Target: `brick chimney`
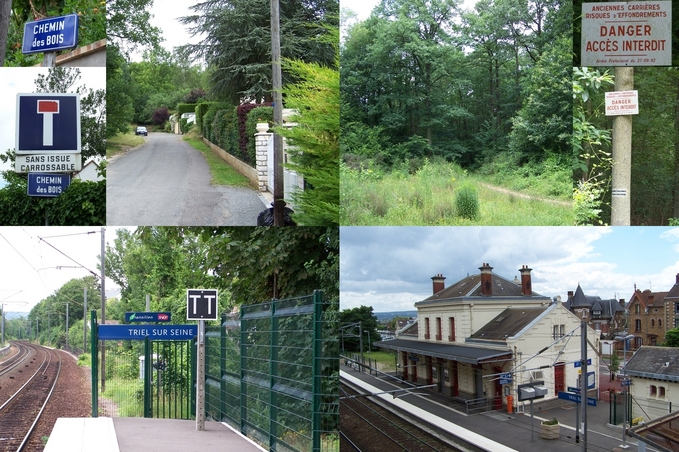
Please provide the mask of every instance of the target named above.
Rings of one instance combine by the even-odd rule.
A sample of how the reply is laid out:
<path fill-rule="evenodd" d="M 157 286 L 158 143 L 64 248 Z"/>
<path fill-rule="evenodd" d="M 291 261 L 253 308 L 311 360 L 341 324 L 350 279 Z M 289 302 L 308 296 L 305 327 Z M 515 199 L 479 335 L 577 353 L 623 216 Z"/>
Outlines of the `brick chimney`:
<path fill-rule="evenodd" d="M 530 273 L 532 270 L 527 265 L 523 265 L 519 271 L 521 274 L 521 280 L 522 294 L 525 296 L 532 296 L 531 276 Z"/>
<path fill-rule="evenodd" d="M 569 299 L 573 298 L 574 294 L 574 292 L 572 291 L 568 291 L 568 297 Z"/>
<path fill-rule="evenodd" d="M 624 307 L 625 309 L 625 299 L 619 299 L 619 303 L 623 309 Z"/>
<path fill-rule="evenodd" d="M 654 294 L 649 294 L 648 297 L 648 302 L 651 304 L 653 304 L 654 298 Z"/>
<path fill-rule="evenodd" d="M 492 296 L 492 271 L 493 267 L 491 267 L 488 263 L 484 263 L 482 267 L 478 267 L 481 272 L 481 284 L 482 296 Z"/>
<path fill-rule="evenodd" d="M 675 284 L 679 285 L 679 273 L 677 273 L 675 281 Z"/>
<path fill-rule="evenodd" d="M 445 288 L 445 284 L 444 282 L 446 278 L 441 275 L 443 274 L 438 274 L 431 278 L 433 282 L 433 294 L 436 294 Z"/>

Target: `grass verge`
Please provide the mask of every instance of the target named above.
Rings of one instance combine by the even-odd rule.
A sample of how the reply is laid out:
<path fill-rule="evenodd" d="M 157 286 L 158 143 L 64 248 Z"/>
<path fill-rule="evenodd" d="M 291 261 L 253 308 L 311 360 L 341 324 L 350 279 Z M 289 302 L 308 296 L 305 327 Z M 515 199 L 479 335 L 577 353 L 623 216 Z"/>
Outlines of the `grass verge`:
<path fill-rule="evenodd" d="M 210 168 L 212 177 L 211 182 L 214 185 L 223 185 L 254 188 L 250 180 L 244 176 L 223 160 L 214 154 L 210 148 L 195 134 L 187 134 L 184 138 L 191 146 L 203 154 Z"/>
<path fill-rule="evenodd" d="M 128 133 L 122 134 L 118 134 L 106 140 L 106 157 L 110 158 L 115 155 L 123 153 L 129 149 L 140 145 L 144 143 L 144 137 L 135 135 L 133 131 L 129 131 Z"/>

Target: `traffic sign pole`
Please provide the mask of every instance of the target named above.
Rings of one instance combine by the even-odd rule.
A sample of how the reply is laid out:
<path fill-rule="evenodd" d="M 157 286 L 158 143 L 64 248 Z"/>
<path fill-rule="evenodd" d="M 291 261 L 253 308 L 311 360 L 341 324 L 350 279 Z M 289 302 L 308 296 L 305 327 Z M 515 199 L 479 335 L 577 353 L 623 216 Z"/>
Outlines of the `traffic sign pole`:
<path fill-rule="evenodd" d="M 196 430 L 201 431 L 205 430 L 205 320 L 199 320 L 198 329 L 198 345 L 197 368 L 197 381 L 196 404 Z"/>

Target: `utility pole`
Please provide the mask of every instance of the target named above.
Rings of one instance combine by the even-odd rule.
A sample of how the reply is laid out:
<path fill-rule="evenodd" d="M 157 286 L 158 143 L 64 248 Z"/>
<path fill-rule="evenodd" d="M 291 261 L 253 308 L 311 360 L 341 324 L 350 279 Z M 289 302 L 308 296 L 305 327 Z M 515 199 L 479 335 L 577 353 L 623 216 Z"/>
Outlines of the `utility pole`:
<path fill-rule="evenodd" d="M 580 383 L 581 390 L 581 399 L 580 408 L 582 412 L 581 416 L 582 424 L 582 451 L 587 452 L 587 395 L 588 397 L 587 386 L 587 325 L 585 320 L 581 320 L 581 385 Z"/>
<path fill-rule="evenodd" d="M 283 122 L 282 115 L 282 77 L 281 66 L 279 0 L 271 0 L 271 35 L 272 57 L 272 76 L 273 106 L 274 126 L 278 127 L 282 127 Z M 284 211 L 285 205 L 284 199 L 283 149 L 283 137 L 278 133 L 274 131 L 273 142 L 274 148 L 274 226 L 284 226 Z"/>
<path fill-rule="evenodd" d="M 68 342 L 69 326 L 69 304 L 67 301 L 66 306 L 66 347 L 68 350 L 69 346 Z"/>
<path fill-rule="evenodd" d="M 613 119 L 612 142 L 612 156 L 613 162 L 612 177 L 611 226 L 630 226 L 630 220 L 631 163 L 632 115 L 618 115 Z M 615 67 L 615 82 L 614 91 L 630 91 L 634 89 L 634 67 Z"/>
<path fill-rule="evenodd" d="M 101 269 L 101 273 L 100 277 L 101 283 L 101 324 L 105 324 L 105 309 L 106 305 L 105 286 L 105 228 L 101 227 L 101 253 L 100 257 L 101 261 L 100 265 Z M 101 374 L 100 378 L 101 382 L 101 391 L 104 392 L 105 390 L 106 369 L 105 364 L 105 347 L 102 342 L 100 345 L 101 353 L 101 357 L 100 364 Z"/>
<path fill-rule="evenodd" d="M 85 287 L 84 290 L 84 303 L 83 326 L 83 352 L 84 354 L 87 350 L 87 320 L 88 322 L 87 313 L 87 287 Z"/>

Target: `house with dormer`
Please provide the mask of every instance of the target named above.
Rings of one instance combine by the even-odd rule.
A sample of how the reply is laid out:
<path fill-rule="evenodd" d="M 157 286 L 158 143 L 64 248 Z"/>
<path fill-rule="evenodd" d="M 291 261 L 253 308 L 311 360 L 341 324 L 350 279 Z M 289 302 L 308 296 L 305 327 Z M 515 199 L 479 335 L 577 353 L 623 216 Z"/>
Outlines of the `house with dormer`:
<path fill-rule="evenodd" d="M 459 400 L 486 400 L 498 409 L 509 405 L 516 406 L 518 385 L 542 380 L 549 391 L 544 400 L 557 399 L 559 391 L 564 391 L 569 386 L 579 387 L 578 369 L 572 364 L 581 357 L 580 339 L 573 340 L 572 336 L 580 337 L 580 320 L 562 305 L 532 290 L 531 269 L 524 265 L 519 270 L 521 278 L 508 279 L 492 272 L 493 268 L 485 262 L 479 269 L 480 273 L 468 276 L 446 288 L 443 274 L 432 276 L 432 296 L 414 304 L 418 312 L 416 323 L 399 332 L 396 339 L 375 343 L 377 347 L 396 351 L 400 377 L 407 381 L 424 385 L 434 385 L 435 391 Z M 592 328 L 587 328 L 588 340 L 598 346 L 599 337 Z M 598 357 L 591 351 L 593 371 L 598 364 Z M 500 378 L 501 374 L 511 375 L 510 379 Z"/>
<path fill-rule="evenodd" d="M 597 296 L 591 296 L 585 295 L 579 283 L 576 290 L 568 292 L 568 297 L 564 305 L 567 309 L 573 313 L 579 318 L 586 321 L 590 327 L 597 331 L 602 339 L 612 339 L 618 333 L 624 330 L 625 326 L 625 303 L 624 299 L 619 300 L 613 299 L 604 300 Z"/>
<path fill-rule="evenodd" d="M 632 418 L 641 417 L 647 422 L 666 415 L 679 407 L 679 349 L 670 347 L 661 347 L 641 346 L 627 362 L 626 373 L 631 382 L 630 393 L 634 401 L 632 405 Z"/>

